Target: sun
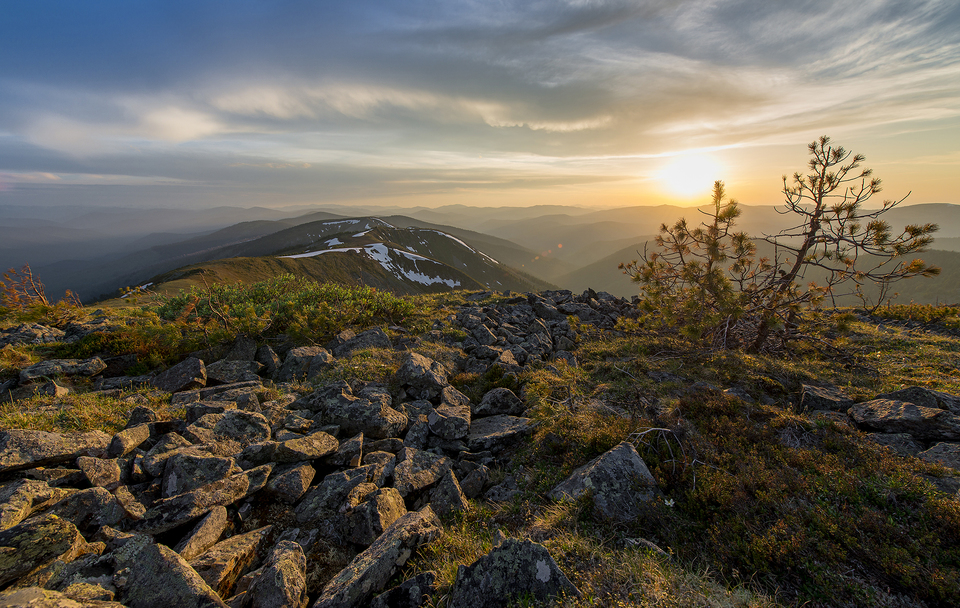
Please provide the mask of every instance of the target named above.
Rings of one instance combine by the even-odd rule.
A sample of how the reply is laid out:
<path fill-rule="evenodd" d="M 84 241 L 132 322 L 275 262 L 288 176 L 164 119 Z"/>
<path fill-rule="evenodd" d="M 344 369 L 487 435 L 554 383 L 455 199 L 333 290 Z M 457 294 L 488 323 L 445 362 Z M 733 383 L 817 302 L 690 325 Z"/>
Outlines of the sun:
<path fill-rule="evenodd" d="M 720 163 L 713 157 L 707 154 L 682 154 L 670 158 L 658 174 L 658 178 L 668 191 L 679 198 L 692 198 L 704 195 L 709 195 L 715 181 L 722 179 L 722 168 Z"/>

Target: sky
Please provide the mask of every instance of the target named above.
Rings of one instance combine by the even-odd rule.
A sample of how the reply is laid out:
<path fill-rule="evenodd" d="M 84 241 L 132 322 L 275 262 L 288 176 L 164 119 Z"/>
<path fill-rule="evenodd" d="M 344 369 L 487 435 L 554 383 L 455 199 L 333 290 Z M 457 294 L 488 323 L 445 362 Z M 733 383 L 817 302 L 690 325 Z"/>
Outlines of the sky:
<path fill-rule="evenodd" d="M 330 203 L 410 206 L 559 204 L 592 207 L 706 203 L 713 180 L 724 179 L 728 193 L 745 205 L 781 202 L 782 177 L 806 168 L 807 144 L 822 135 L 864 156 L 884 185 L 882 196 L 917 203 L 960 201 L 960 4 L 955 0 L 708 0 L 296 1 L 4 0 L 0 13 L 0 205 L 97 205 L 139 207 L 288 206 Z"/>

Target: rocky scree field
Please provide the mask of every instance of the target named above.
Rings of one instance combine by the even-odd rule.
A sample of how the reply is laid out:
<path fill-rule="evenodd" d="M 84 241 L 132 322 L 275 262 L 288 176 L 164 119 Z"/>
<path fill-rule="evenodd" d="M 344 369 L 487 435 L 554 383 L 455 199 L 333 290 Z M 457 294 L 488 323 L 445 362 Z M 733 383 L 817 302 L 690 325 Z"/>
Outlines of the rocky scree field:
<path fill-rule="evenodd" d="M 0 605 L 81 606 L 953 606 L 960 602 L 960 361 L 958 308 L 892 307 L 873 314 L 825 312 L 803 319 L 807 340 L 764 356 L 702 349 L 667 330 L 647 330 L 634 304 L 607 294 L 466 292 L 399 298 L 371 290 L 323 286 L 292 278 L 244 287 L 199 289 L 153 306 L 97 311 L 42 307 L 6 312 L 0 334 Z"/>

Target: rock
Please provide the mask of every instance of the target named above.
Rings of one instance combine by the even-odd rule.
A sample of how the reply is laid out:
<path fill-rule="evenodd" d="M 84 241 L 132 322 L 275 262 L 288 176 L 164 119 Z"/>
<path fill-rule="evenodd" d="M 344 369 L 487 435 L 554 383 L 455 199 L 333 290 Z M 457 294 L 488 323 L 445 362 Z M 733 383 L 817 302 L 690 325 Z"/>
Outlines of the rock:
<path fill-rule="evenodd" d="M 906 433 L 867 433 L 866 438 L 875 443 L 886 446 L 903 455 L 917 456 L 925 448 L 910 435 Z"/>
<path fill-rule="evenodd" d="M 404 515 L 407 511 L 403 498 L 395 488 L 381 488 L 376 490 L 362 502 L 349 510 L 346 515 L 347 526 L 346 537 L 350 542 L 365 546 L 372 544 L 389 525 Z"/>
<path fill-rule="evenodd" d="M 420 450 L 426 449 L 430 432 L 429 421 L 429 416 L 422 414 L 416 414 L 409 417 L 410 424 L 404 438 L 402 446 Z M 431 407 L 431 413 L 434 408 Z"/>
<path fill-rule="evenodd" d="M 84 474 L 91 485 L 101 487 L 109 491 L 115 490 L 120 484 L 121 471 L 119 463 L 116 459 L 104 459 L 86 456 L 82 456 L 77 459 L 78 467 Z"/>
<path fill-rule="evenodd" d="M 523 401 L 510 390 L 506 388 L 494 388 L 487 392 L 482 399 L 479 405 L 474 408 L 473 414 L 478 417 L 496 415 L 518 415 L 523 413 L 525 409 Z"/>
<path fill-rule="evenodd" d="M 539 602 L 545 602 L 559 596 L 580 597 L 580 593 L 559 568 L 547 549 L 541 545 L 528 540 L 507 539 L 501 544 L 469 566 L 460 566 L 450 593 L 450 605 L 460 608 L 500 608 L 521 597 L 531 596 Z"/>
<path fill-rule="evenodd" d="M 302 548 L 297 543 L 285 540 L 280 542 L 271 550 L 259 575 L 250 583 L 240 608 L 305 608 L 307 601 L 306 574 L 306 558 Z"/>
<path fill-rule="evenodd" d="M 164 606 L 183 608 L 228 608 L 219 597 L 182 557 L 164 545 L 156 544 L 148 536 L 138 536 L 112 554 L 116 569 L 113 580 L 118 590 L 119 599 L 122 604 L 131 608 L 157 608 Z"/>
<path fill-rule="evenodd" d="M 463 481 L 460 485 L 464 496 L 471 499 L 480 495 L 485 487 L 489 480 L 489 468 L 483 465 L 480 465 L 465 476 Z"/>
<path fill-rule="evenodd" d="M 515 478 L 511 475 L 507 475 L 500 484 L 490 488 L 485 495 L 486 499 L 493 502 L 506 502 L 513 499 L 520 492 Z"/>
<path fill-rule="evenodd" d="M 307 523 L 337 512 L 345 502 L 350 492 L 357 486 L 367 482 L 371 467 L 367 466 L 328 474 L 319 485 L 310 490 L 295 509 L 297 521 L 301 523 Z"/>
<path fill-rule="evenodd" d="M 35 394 L 41 396 L 58 398 L 67 396 L 71 392 L 69 388 L 62 386 L 56 382 L 51 380 L 42 384 L 36 389 Z"/>
<path fill-rule="evenodd" d="M 377 596 L 369 603 L 368 608 L 420 608 L 432 597 L 437 593 L 439 586 L 436 580 L 436 573 L 432 571 L 427 571 L 405 581 L 398 586 L 391 588 Z"/>
<path fill-rule="evenodd" d="M 238 382 L 255 381 L 259 381 L 258 373 L 263 366 L 258 362 L 251 360 L 229 360 L 223 359 L 206 366 L 207 382 L 211 384 L 230 384 Z"/>
<path fill-rule="evenodd" d="M 447 440 L 459 439 L 468 436 L 471 420 L 471 412 L 469 399 L 454 388 L 448 386 L 443 389 L 441 395 L 441 404 L 434 410 L 428 414 L 428 424 L 431 431 L 436 435 Z"/>
<path fill-rule="evenodd" d="M 205 552 L 211 547 L 216 544 L 226 528 L 228 521 L 227 509 L 223 506 L 214 506 L 209 512 L 194 528 L 174 549 L 183 559 L 189 562 Z"/>
<path fill-rule="evenodd" d="M 946 467 L 960 470 L 960 444 L 954 443 L 941 442 L 935 444 L 930 448 L 918 454 L 919 458 L 927 462 L 940 464 Z"/>
<path fill-rule="evenodd" d="M 365 605 L 371 596 L 381 590 L 397 569 L 403 566 L 416 548 L 438 537 L 443 529 L 430 507 L 426 507 L 420 511 L 408 513 L 391 524 L 372 545 L 358 555 L 325 586 L 312 608 L 355 608 Z"/>
<path fill-rule="evenodd" d="M 0 586 L 5 586 L 30 572 L 56 560 L 69 562 L 76 558 L 86 546 L 86 542 L 75 525 L 55 515 L 49 514 L 30 519 L 16 526 L 0 532 Z"/>
<path fill-rule="evenodd" d="M 0 485 L 0 530 L 6 530 L 18 524 L 30 515 L 32 511 L 46 507 L 60 501 L 74 491 L 57 488 L 51 488 L 45 481 L 24 479 L 13 481 Z"/>
<path fill-rule="evenodd" d="M 256 340 L 246 335 L 241 334 L 236 337 L 232 345 L 230 350 L 224 358 L 224 360 L 233 361 L 254 361 L 258 350 Z"/>
<path fill-rule="evenodd" d="M 405 497 L 414 492 L 419 491 L 435 483 L 448 471 L 452 468 L 453 463 L 451 459 L 428 452 L 411 448 L 406 448 L 400 452 L 399 462 L 394 468 L 394 487 Z"/>
<path fill-rule="evenodd" d="M 634 520 L 639 514 L 639 505 L 654 498 L 657 493 L 656 482 L 633 445 L 625 441 L 587 464 L 577 469 L 551 492 L 551 498 L 558 499 L 570 498 L 575 499 L 588 491 L 592 496 L 595 511 L 603 517 L 617 521 L 625 522 Z"/>
<path fill-rule="evenodd" d="M 349 434 L 362 433 L 366 436 L 374 438 L 396 437 L 407 425 L 406 415 L 391 408 L 391 394 L 381 387 L 371 387 L 363 391 L 361 396 L 354 396 L 349 386 L 343 381 L 330 384 L 316 391 L 308 397 L 295 402 L 292 407 L 302 406 L 318 414 L 314 419 L 322 424 L 332 424 L 339 425 L 342 431 Z"/>
<path fill-rule="evenodd" d="M 325 348 L 314 346 L 308 347 L 297 347 L 292 349 L 288 352 L 278 373 L 277 379 L 282 382 L 288 382 L 294 380 L 307 378 L 312 363 L 315 357 L 320 356 L 323 360 L 331 355 Z"/>
<path fill-rule="evenodd" d="M 534 423 L 531 419 L 504 415 L 498 415 L 482 418 L 472 422 L 467 439 L 468 449 L 472 452 L 488 450 L 498 451 L 519 441 L 534 430 Z"/>
<path fill-rule="evenodd" d="M 0 433 L 0 473 L 15 471 L 28 468 L 58 464 L 68 462 L 80 456 L 105 456 L 111 439 L 109 435 L 100 431 L 94 431 L 83 433 L 55 433 L 40 431 L 11 429 Z"/>
<path fill-rule="evenodd" d="M 154 377 L 152 381 L 154 386 L 166 392 L 172 393 L 205 387 L 207 378 L 205 366 L 202 360 L 195 357 L 189 357 L 180 363 L 171 367 Z"/>
<path fill-rule="evenodd" d="M 161 496 L 167 498 L 191 491 L 224 478 L 239 471 L 233 458 L 216 456 L 197 452 L 180 451 L 167 458 L 161 485 Z"/>
<path fill-rule="evenodd" d="M 333 355 L 336 357 L 344 357 L 351 356 L 354 351 L 369 348 L 380 348 L 389 349 L 393 346 L 387 334 L 381 328 L 375 328 L 363 332 L 345 340 L 333 347 Z"/>
<path fill-rule="evenodd" d="M 93 606 L 100 605 L 104 602 L 120 607 L 121 604 L 111 602 L 114 598 L 114 592 L 106 589 L 102 586 L 90 583 L 79 582 L 71 584 L 64 589 L 63 595 L 73 600 L 82 602 L 88 606 Z M 88 601 L 95 603 L 87 604 Z"/>
<path fill-rule="evenodd" d="M 884 399 L 877 399 L 852 406 L 848 413 L 861 430 L 889 433 L 907 433 L 922 441 L 960 440 L 960 417 L 946 410 L 925 407 L 906 402 Z"/>
<path fill-rule="evenodd" d="M 274 455 L 274 461 L 280 463 L 292 463 L 319 459 L 335 453 L 340 445 L 337 439 L 327 433 L 320 431 L 304 437 L 285 441 L 277 446 Z"/>
<path fill-rule="evenodd" d="M 218 543 L 200 556 L 189 562 L 194 569 L 208 585 L 222 597 L 229 597 L 236 581 L 254 562 L 257 552 L 272 530 L 272 526 L 266 526 L 241 535 L 234 536 Z"/>
<path fill-rule="evenodd" d="M 112 526 L 118 523 L 124 517 L 124 512 L 114 496 L 102 487 L 95 487 L 76 492 L 71 494 L 51 507 L 48 513 L 58 516 L 70 521 L 82 530 L 93 530 L 104 525 Z"/>
<path fill-rule="evenodd" d="M 280 359 L 270 346 L 265 345 L 258 348 L 255 355 L 255 360 L 263 366 L 263 373 L 267 376 L 272 378 L 276 376 L 282 364 Z"/>
<path fill-rule="evenodd" d="M 297 464 L 290 468 L 276 472 L 269 480 L 264 490 L 267 494 L 286 504 L 294 504 L 306 493 L 317 471 L 308 463 L 304 462 Z"/>
<path fill-rule="evenodd" d="M 144 443 L 151 435 L 151 431 L 149 423 L 129 426 L 112 437 L 108 450 L 109 456 L 114 458 L 126 455 Z"/>
<path fill-rule="evenodd" d="M 913 386 L 889 393 L 878 395 L 876 399 L 887 399 L 907 402 L 919 406 L 947 410 L 955 414 L 960 415 L 960 397 L 918 386 Z"/>
<path fill-rule="evenodd" d="M 146 511 L 146 507 L 134 496 L 127 486 L 120 486 L 114 490 L 114 496 L 122 509 L 125 516 L 136 521 L 142 519 Z"/>
<path fill-rule="evenodd" d="M 124 608 L 121 604 L 111 601 L 80 601 L 74 596 L 70 596 L 66 594 L 34 586 L 25 588 L 9 589 L 0 594 L 0 608 Z"/>
<path fill-rule="evenodd" d="M 448 386 L 447 371 L 441 364 L 417 353 L 409 352 L 405 356 L 402 364 L 395 376 L 397 383 L 416 399 L 434 400 L 439 397 L 444 387 Z"/>
<path fill-rule="evenodd" d="M 25 384 L 42 377 L 72 376 L 93 376 L 107 368 L 106 364 L 98 357 L 93 357 L 85 360 L 73 359 L 54 359 L 39 362 L 20 371 L 19 382 Z"/>
<path fill-rule="evenodd" d="M 352 467 L 359 466 L 362 458 L 364 440 L 363 433 L 359 433 L 349 439 L 340 443 L 337 452 L 326 459 L 325 463 L 335 466 L 345 466 Z"/>
<path fill-rule="evenodd" d="M 167 459 L 174 455 L 179 450 L 192 446 L 192 443 L 181 436 L 178 433 L 173 432 L 163 435 L 151 449 L 146 454 L 142 460 L 142 465 L 145 471 L 150 475 L 154 477 L 158 477 L 162 475 L 165 469 Z"/>
<path fill-rule="evenodd" d="M 43 344 L 63 341 L 66 334 L 62 330 L 34 323 L 26 323 L 18 326 L 0 331 L 0 347 L 9 345 L 26 344 Z"/>
<path fill-rule="evenodd" d="M 449 469 L 441 478 L 431 492 L 430 503 L 435 512 L 439 515 L 444 516 L 463 511 L 469 509 L 469 504 L 453 471 Z"/>

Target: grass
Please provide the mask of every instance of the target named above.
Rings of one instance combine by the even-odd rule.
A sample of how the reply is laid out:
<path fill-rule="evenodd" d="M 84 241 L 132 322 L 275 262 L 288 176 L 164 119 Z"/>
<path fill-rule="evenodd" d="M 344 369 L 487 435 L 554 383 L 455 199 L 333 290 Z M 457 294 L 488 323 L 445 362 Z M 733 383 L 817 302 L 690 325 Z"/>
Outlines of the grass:
<path fill-rule="evenodd" d="M 103 396 L 95 393 L 72 394 L 59 398 L 36 396 L 11 403 L 0 403 L 0 429 L 28 429 L 55 432 L 67 432 L 100 430 L 112 435 L 123 428 L 132 410 L 140 405 L 147 405 L 165 419 L 183 412 L 170 407 L 168 395 L 149 393 L 143 394 L 133 393 L 116 397 Z"/>

